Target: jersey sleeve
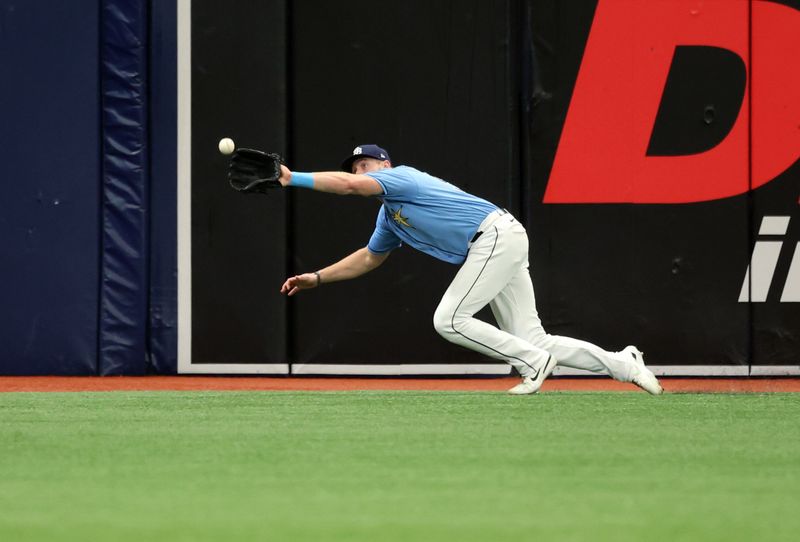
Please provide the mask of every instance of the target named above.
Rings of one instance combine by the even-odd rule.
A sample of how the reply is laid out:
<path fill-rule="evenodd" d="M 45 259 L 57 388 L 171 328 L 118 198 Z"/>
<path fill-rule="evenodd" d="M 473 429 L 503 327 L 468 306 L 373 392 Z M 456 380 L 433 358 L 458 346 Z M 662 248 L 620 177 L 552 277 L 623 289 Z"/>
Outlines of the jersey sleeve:
<path fill-rule="evenodd" d="M 419 190 L 418 185 L 418 181 L 414 178 L 413 174 L 408 168 L 400 166 L 401 167 L 392 168 L 366 173 L 366 175 L 376 180 L 382 187 L 384 196 L 393 197 L 412 197 L 416 196 Z"/>
<path fill-rule="evenodd" d="M 402 242 L 390 229 L 386 227 L 386 223 L 385 208 L 381 206 L 378 213 L 375 229 L 368 243 L 367 247 L 369 251 L 375 254 L 384 254 L 401 246 Z"/>

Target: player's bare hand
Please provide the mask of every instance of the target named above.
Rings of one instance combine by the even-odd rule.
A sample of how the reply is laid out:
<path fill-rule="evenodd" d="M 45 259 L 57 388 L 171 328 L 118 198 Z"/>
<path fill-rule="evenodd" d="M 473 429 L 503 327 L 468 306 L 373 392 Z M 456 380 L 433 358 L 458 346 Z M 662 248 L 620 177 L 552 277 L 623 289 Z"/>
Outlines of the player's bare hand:
<path fill-rule="evenodd" d="M 305 273 L 305 274 L 294 276 L 286 280 L 281 289 L 281 293 L 291 296 L 295 295 L 298 291 L 313 288 L 317 286 L 317 276 L 313 273 Z"/>
<path fill-rule="evenodd" d="M 282 186 L 285 187 L 289 185 L 291 177 L 292 172 L 285 165 L 281 164 L 281 175 L 279 179 L 278 179 Z"/>

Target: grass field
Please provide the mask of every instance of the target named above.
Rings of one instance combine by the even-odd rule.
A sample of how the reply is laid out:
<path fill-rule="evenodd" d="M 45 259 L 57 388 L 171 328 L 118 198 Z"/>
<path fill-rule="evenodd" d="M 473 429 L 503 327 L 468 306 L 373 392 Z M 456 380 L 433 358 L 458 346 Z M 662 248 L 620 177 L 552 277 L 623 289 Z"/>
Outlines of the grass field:
<path fill-rule="evenodd" d="M 651 397 L 642 393 L 547 393 L 530 397 L 511 397 L 501 393 L 391 392 L 292 393 L 286 392 L 115 392 L 107 393 L 0 393 L 0 540 L 134 540 L 138 541 L 271 540 L 433 540 L 464 541 L 521 540 L 698 540 L 707 541 L 796 540 L 800 527 L 800 394 L 674 395 Z"/>

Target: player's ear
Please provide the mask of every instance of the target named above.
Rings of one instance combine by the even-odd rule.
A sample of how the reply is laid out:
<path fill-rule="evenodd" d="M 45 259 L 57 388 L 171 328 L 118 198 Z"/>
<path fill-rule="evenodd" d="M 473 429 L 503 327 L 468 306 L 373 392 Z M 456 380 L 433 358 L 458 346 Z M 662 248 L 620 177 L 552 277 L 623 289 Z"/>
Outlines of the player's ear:
<path fill-rule="evenodd" d="M 388 160 L 384 160 L 382 163 L 382 167 L 383 169 L 390 168 L 392 167 L 391 162 Z"/>

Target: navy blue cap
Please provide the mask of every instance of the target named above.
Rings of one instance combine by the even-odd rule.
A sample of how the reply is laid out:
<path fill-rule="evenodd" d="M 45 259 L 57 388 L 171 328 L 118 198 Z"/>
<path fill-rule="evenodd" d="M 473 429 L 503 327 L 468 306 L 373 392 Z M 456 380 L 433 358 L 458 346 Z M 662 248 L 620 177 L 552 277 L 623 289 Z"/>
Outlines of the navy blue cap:
<path fill-rule="evenodd" d="M 386 150 L 374 144 L 364 144 L 354 148 L 351 155 L 341 163 L 341 169 L 349 173 L 352 173 L 352 165 L 355 160 L 365 157 L 374 158 L 380 160 L 387 160 L 391 161 L 389 154 Z"/>

